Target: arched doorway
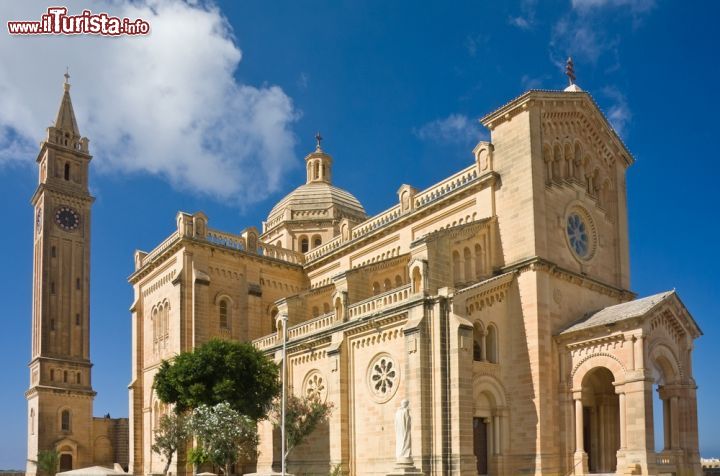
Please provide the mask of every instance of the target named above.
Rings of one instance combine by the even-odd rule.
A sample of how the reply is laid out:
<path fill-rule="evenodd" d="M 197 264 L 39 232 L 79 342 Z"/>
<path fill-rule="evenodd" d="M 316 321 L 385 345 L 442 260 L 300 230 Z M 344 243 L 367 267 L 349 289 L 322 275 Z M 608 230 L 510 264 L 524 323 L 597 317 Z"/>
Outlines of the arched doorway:
<path fill-rule="evenodd" d="M 584 450 L 588 457 L 588 468 L 591 473 L 608 473 L 615 472 L 617 468 L 617 452 L 620 446 L 619 397 L 615 392 L 613 373 L 605 367 L 598 367 L 589 371 L 584 377 L 582 382 L 583 434 Z"/>
<path fill-rule="evenodd" d="M 64 471 L 68 471 L 73 469 L 73 459 L 72 454 L 68 453 L 61 453 L 59 463 L 59 470 L 60 472 Z"/>
<path fill-rule="evenodd" d="M 476 459 L 476 475 L 492 475 L 503 474 L 503 442 L 506 431 L 503 427 L 505 423 L 506 405 L 505 393 L 500 384 L 495 378 L 487 375 L 479 375 L 474 378 L 473 389 L 473 419 L 472 423 L 473 441 L 473 452 Z"/>

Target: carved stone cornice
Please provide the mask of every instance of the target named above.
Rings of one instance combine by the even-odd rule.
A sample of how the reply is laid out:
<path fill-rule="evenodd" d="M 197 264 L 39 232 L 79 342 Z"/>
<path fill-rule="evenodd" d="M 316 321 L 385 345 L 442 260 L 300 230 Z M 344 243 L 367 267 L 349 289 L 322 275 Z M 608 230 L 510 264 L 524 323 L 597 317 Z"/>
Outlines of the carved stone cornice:
<path fill-rule="evenodd" d="M 539 271 L 544 272 L 554 277 L 623 301 L 628 301 L 636 298 L 636 293 L 626 289 L 620 288 L 582 274 L 569 270 L 541 257 L 535 256 L 508 265 L 500 269 L 501 272 L 512 272 L 521 273 L 529 271 Z"/>

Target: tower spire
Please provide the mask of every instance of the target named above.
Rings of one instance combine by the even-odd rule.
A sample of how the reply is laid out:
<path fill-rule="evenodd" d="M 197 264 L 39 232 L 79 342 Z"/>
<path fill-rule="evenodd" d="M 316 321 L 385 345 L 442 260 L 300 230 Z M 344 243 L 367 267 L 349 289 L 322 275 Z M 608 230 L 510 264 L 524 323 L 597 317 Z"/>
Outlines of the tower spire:
<path fill-rule="evenodd" d="M 61 131 L 69 133 L 75 138 L 80 138 L 80 134 L 73 108 L 69 92 L 71 86 L 69 82 L 69 67 L 64 75 L 65 79 L 63 86 L 63 90 L 64 90 L 59 109 L 56 117 L 54 127 Z"/>

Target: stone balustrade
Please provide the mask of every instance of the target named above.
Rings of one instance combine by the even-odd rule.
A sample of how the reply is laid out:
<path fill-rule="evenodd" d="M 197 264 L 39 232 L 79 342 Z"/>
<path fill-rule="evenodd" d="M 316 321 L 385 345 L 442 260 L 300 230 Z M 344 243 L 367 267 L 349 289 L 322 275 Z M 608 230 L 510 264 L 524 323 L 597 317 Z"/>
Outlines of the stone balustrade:
<path fill-rule="evenodd" d="M 208 229 L 206 236 L 207 241 L 214 244 L 237 250 L 246 250 L 246 245 L 245 240 L 243 237 L 229 233 L 213 229 Z"/>
<path fill-rule="evenodd" d="M 330 312 L 292 326 L 288 327 L 288 342 L 330 328 L 337 322 L 335 312 Z M 282 337 L 281 333 L 277 332 L 255 340 L 252 342 L 255 347 L 262 350 L 278 345 L 282 344 Z"/>
<path fill-rule="evenodd" d="M 178 232 L 174 232 L 155 248 L 141 259 L 141 266 L 143 266 L 148 263 L 149 263 L 166 250 L 175 242 L 178 237 Z"/>
<path fill-rule="evenodd" d="M 407 284 L 402 286 L 364 300 L 353 304 L 348 307 L 348 315 L 349 319 L 356 319 L 379 311 L 406 300 L 411 296 L 411 285 Z"/>

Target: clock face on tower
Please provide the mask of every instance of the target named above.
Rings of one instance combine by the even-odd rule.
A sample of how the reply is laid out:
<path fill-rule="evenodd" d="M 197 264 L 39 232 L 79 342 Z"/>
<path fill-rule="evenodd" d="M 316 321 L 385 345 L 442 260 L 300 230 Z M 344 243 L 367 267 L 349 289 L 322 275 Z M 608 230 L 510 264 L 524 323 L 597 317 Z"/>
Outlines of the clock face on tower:
<path fill-rule="evenodd" d="M 55 215 L 55 220 L 59 227 L 67 231 L 72 231 L 78 228 L 80 220 L 80 216 L 75 210 L 67 206 L 63 206 L 58 208 Z"/>

